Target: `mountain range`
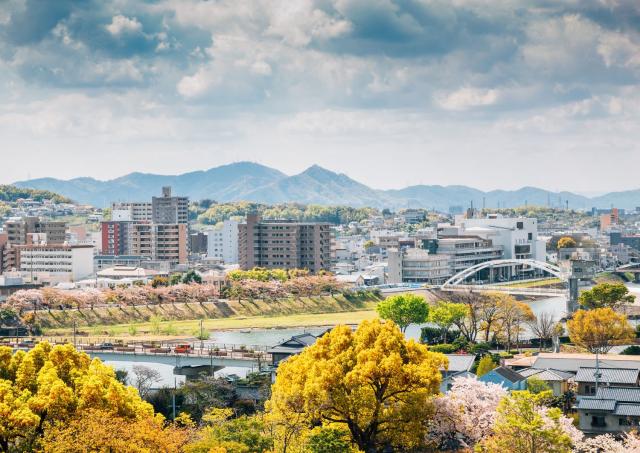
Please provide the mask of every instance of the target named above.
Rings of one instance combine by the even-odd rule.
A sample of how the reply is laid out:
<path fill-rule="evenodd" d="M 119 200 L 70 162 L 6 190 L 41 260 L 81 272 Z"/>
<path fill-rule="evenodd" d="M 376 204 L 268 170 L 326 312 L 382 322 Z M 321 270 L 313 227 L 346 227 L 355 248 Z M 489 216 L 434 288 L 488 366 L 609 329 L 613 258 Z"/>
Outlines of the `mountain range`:
<path fill-rule="evenodd" d="M 565 207 L 568 201 L 568 206 L 575 209 L 606 208 L 613 206 L 630 209 L 640 206 L 640 190 L 614 192 L 595 197 L 588 197 L 569 192 L 553 192 L 533 187 L 526 187 L 516 190 L 495 190 L 486 192 L 466 186 L 417 185 L 395 190 L 377 190 L 356 181 L 343 174 L 333 172 L 316 165 L 310 167 L 301 173 L 290 176 L 270 167 L 250 162 L 239 162 L 209 169 L 176 175 L 161 175 L 135 172 L 115 179 L 103 181 L 88 177 L 83 177 L 66 180 L 51 178 L 34 179 L 13 183 L 18 187 L 49 190 L 70 198 L 79 203 L 103 207 L 109 206 L 112 201 L 143 201 L 160 194 L 162 186 L 172 186 L 174 194 L 188 196 L 191 200 L 209 199 L 224 202 L 244 200 L 269 204 L 296 202 L 307 204 L 365 206 L 396 209 L 421 207 L 446 211 L 452 206 L 470 207 L 471 203 L 476 207 L 517 207 L 526 205 Z"/>

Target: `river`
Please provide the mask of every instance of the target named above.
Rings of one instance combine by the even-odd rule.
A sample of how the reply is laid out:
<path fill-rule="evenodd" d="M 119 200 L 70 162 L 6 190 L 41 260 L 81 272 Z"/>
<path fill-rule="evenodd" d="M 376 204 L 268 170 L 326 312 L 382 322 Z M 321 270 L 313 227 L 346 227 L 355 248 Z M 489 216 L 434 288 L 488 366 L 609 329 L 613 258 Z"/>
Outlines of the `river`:
<path fill-rule="evenodd" d="M 205 345 L 215 345 L 230 344 L 263 347 L 273 346 L 295 335 L 306 333 L 318 335 L 325 331 L 328 327 L 297 327 L 299 328 L 245 329 L 226 330 L 220 331 L 210 331 L 210 340 L 204 341 Z M 558 320 L 564 317 L 566 313 L 566 297 L 560 296 L 528 302 L 534 314 L 549 313 Z M 157 364 L 153 366 L 161 373 L 162 379 L 158 386 L 173 386 L 184 381 L 184 376 L 173 376 L 173 366 Z M 245 368 L 228 367 L 216 373 L 216 376 L 235 374 L 244 377 L 249 370 Z M 406 338 L 419 339 L 422 325 L 413 324 L 408 327 L 405 333 Z M 128 371 L 131 377 L 133 375 L 132 368 L 134 364 L 127 362 L 107 362 L 117 369 L 124 369 Z M 627 286 L 632 294 L 637 295 L 638 303 L 640 303 L 640 284 L 628 283 Z M 331 315 L 327 314 L 328 322 Z"/>

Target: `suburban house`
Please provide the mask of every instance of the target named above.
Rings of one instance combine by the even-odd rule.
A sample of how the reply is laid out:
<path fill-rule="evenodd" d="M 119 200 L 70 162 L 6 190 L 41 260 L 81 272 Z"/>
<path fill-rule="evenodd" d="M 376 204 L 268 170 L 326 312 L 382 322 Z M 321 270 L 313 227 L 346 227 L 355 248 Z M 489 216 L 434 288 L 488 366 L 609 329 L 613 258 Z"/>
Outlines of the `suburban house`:
<path fill-rule="evenodd" d="M 543 381 L 551 388 L 554 396 L 561 396 L 569 390 L 570 382 L 573 378 L 573 373 L 552 369 L 544 369 L 528 368 L 516 372 L 528 380 L 534 377 Z"/>
<path fill-rule="evenodd" d="M 598 387 L 595 396 L 581 397 L 576 407 L 579 415 L 579 430 L 588 433 L 614 433 L 636 429 L 640 424 L 640 387 Z"/>
<path fill-rule="evenodd" d="M 508 390 L 525 390 L 527 386 L 526 383 L 526 378 L 518 373 L 508 368 L 500 366 L 478 378 L 480 382 L 488 382 L 498 384 L 504 387 Z"/>
<path fill-rule="evenodd" d="M 448 370 L 441 369 L 442 379 L 440 387 L 440 392 L 445 393 L 451 389 L 454 379 L 460 377 L 476 377 L 470 370 L 474 363 L 476 355 L 470 354 L 445 354 L 449 362 Z"/>
<path fill-rule="evenodd" d="M 584 396 L 591 396 L 596 394 L 596 370 L 598 370 L 598 385 L 604 387 L 638 387 L 640 378 L 640 369 L 614 368 L 601 368 L 597 369 L 593 367 L 581 367 L 578 371 L 574 379 L 578 386 L 577 394 L 579 397 Z"/>
<path fill-rule="evenodd" d="M 291 356 L 298 354 L 306 347 L 314 344 L 318 337 L 315 336 L 309 333 L 302 333 L 304 334 L 294 335 L 289 339 L 279 344 L 268 350 L 268 351 L 272 356 L 272 365 L 277 366 L 283 360 Z"/>

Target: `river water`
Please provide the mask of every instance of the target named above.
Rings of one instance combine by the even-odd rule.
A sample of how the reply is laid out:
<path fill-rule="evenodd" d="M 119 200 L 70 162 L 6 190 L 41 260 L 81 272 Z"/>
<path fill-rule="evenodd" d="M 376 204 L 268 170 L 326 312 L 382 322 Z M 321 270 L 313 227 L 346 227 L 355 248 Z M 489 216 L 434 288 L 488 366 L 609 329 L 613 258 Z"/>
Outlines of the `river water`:
<path fill-rule="evenodd" d="M 306 333 L 318 335 L 325 331 L 328 327 L 298 327 L 300 328 L 244 329 L 217 331 L 210 331 L 210 340 L 204 341 L 205 345 L 243 345 L 261 347 L 271 347 L 295 335 Z M 529 305 L 536 316 L 542 313 L 550 313 L 558 321 L 566 315 L 566 297 L 560 296 L 529 302 Z M 162 380 L 157 386 L 171 386 L 178 385 L 184 381 L 184 376 L 173 376 L 173 367 L 169 365 L 155 364 L 154 368 L 161 372 Z M 245 368 L 228 367 L 216 373 L 216 376 L 235 374 L 239 376 L 245 376 L 249 369 Z M 409 325 L 405 333 L 406 338 L 419 339 L 422 325 Z M 132 368 L 134 364 L 127 362 L 106 362 L 118 369 L 128 370 L 131 377 L 133 375 Z M 627 285 L 631 293 L 637 296 L 638 303 L 640 303 L 640 285 L 629 283 Z M 327 314 L 327 322 L 331 322 L 330 314 Z"/>

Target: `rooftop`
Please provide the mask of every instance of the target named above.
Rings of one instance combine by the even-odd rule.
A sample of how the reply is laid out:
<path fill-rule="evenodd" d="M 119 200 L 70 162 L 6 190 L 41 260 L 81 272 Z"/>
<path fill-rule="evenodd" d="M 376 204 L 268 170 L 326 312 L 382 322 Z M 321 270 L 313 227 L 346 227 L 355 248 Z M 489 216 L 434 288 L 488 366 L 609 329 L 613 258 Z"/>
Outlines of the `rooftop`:
<path fill-rule="evenodd" d="M 598 380 L 604 383 L 629 384 L 636 384 L 638 381 L 640 370 L 638 369 L 614 368 L 599 368 L 599 372 L 600 376 Z M 578 371 L 575 377 L 575 382 L 595 382 L 596 367 L 581 367 Z"/>

